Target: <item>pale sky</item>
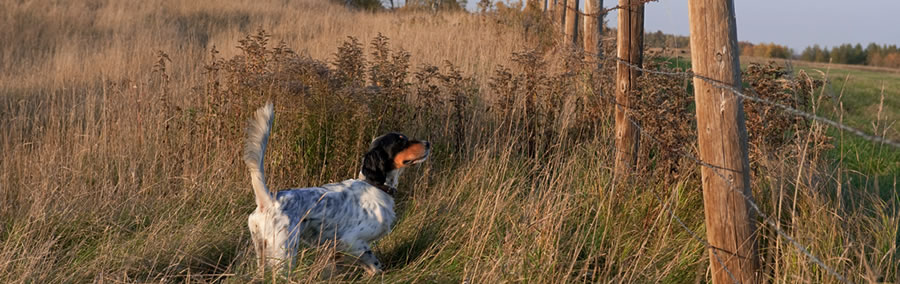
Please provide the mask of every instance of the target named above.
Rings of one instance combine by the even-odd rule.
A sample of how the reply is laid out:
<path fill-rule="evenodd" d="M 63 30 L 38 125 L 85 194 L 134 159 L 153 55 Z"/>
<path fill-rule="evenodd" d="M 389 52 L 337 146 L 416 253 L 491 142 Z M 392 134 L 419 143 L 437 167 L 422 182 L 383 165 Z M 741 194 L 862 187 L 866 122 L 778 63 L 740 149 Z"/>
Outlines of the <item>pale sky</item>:
<path fill-rule="evenodd" d="M 786 45 L 799 53 L 807 46 L 818 44 L 829 47 L 846 43 L 860 43 L 864 46 L 871 42 L 882 44 L 900 44 L 900 0 L 734 0 L 739 40 L 755 43 L 770 42 Z M 689 26 L 687 0 L 661 0 L 646 4 L 645 15 L 645 31 L 650 32 L 661 30 L 665 33 L 683 35 L 689 35 Z M 616 27 L 616 14 L 612 11 L 608 17 L 609 26 Z M 617 0 L 604 0 L 604 7 L 612 7 L 618 4 Z M 473 11 L 478 0 L 468 0 L 469 9 Z"/>

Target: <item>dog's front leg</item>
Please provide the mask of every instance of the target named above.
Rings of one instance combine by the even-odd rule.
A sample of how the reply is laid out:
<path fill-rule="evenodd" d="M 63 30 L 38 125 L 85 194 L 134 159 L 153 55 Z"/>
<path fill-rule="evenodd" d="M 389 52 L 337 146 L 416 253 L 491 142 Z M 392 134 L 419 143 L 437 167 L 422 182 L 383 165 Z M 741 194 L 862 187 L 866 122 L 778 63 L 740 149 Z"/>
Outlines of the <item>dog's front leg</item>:
<path fill-rule="evenodd" d="M 383 267 L 381 262 L 376 258 L 374 254 L 366 243 L 361 241 L 357 241 L 350 243 L 346 243 L 348 248 L 347 253 L 355 257 L 357 262 L 360 263 L 369 275 L 374 275 L 382 272 Z"/>
<path fill-rule="evenodd" d="M 363 265 L 364 269 L 366 270 L 368 274 L 373 275 L 383 272 L 383 267 L 381 263 L 370 249 L 367 248 L 358 258 Z"/>

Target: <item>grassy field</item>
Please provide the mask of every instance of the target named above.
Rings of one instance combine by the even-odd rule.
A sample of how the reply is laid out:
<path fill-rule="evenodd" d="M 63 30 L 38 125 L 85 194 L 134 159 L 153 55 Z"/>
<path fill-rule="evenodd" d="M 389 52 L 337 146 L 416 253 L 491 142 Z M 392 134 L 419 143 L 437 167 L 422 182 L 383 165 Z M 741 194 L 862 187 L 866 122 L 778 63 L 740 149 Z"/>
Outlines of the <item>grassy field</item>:
<path fill-rule="evenodd" d="M 834 99 L 827 106 L 842 111 L 832 111 L 830 118 L 877 135 L 890 138 L 897 142 L 900 137 L 900 128 L 896 123 L 900 118 L 900 73 L 881 72 L 864 70 L 820 68 L 807 67 L 800 64 L 799 69 L 812 73 L 819 73 L 823 78 L 826 74 L 832 88 L 826 89 Z M 890 196 L 896 192 L 896 177 L 900 175 L 900 151 L 865 141 L 852 135 L 832 131 L 831 135 L 842 141 L 836 149 L 830 153 L 833 159 L 845 163 L 847 169 L 864 174 L 851 176 L 855 183 L 868 183 L 870 188 L 878 188 L 882 197 Z"/>
<path fill-rule="evenodd" d="M 772 61 L 767 59 L 742 57 L 743 61 L 759 63 L 774 62 L 782 66 L 790 66 L 797 71 L 803 70 L 813 78 L 827 82 L 820 91 L 825 96 L 817 114 L 835 121 L 841 122 L 865 132 L 897 141 L 900 137 L 900 128 L 895 124 L 900 118 L 900 71 L 876 67 L 857 66 L 836 64 L 832 65 L 799 61 L 786 62 L 782 60 Z M 890 198 L 896 189 L 895 179 L 900 173 L 900 152 L 887 146 L 872 143 L 853 135 L 830 129 L 828 134 L 838 140 L 837 147 L 828 152 L 831 160 L 843 163 L 842 167 L 852 172 L 848 176 L 854 184 L 869 183 L 864 187 L 877 188 L 883 198 Z"/>
<path fill-rule="evenodd" d="M 827 83 L 817 90 L 822 96 L 821 102 L 817 109 L 816 114 L 861 130 L 867 133 L 897 141 L 900 137 L 900 132 L 896 123 L 900 118 L 900 70 L 880 67 L 859 66 L 840 64 L 827 64 L 741 56 L 742 69 L 746 70 L 749 64 L 773 64 L 796 72 L 803 71 L 812 78 Z M 890 198 L 896 189 L 894 178 L 900 174 L 900 151 L 894 150 L 889 146 L 872 143 L 864 139 L 833 129 L 828 129 L 828 135 L 839 140 L 836 147 L 827 152 L 831 161 L 842 163 L 839 167 L 850 171 L 848 177 L 855 186 L 877 188 L 881 198 Z M 675 57 L 668 56 L 666 61 L 673 66 L 684 69 L 689 68 L 690 60 L 688 54 Z"/>
<path fill-rule="evenodd" d="M 783 66 L 790 65 L 796 70 L 803 70 L 815 78 L 820 80 L 827 77 L 828 84 L 824 91 L 830 98 L 826 108 L 836 108 L 836 104 L 843 104 L 844 123 L 860 129 L 896 140 L 900 138 L 900 130 L 891 123 L 900 119 L 900 70 L 877 67 L 858 66 L 838 64 L 833 65 L 800 61 L 787 62 L 780 60 L 775 61 L 759 58 L 742 57 L 743 62 L 765 63 L 771 61 Z M 828 114 L 840 112 L 831 109 Z M 840 119 L 840 116 L 831 118 Z"/>
<path fill-rule="evenodd" d="M 640 168 L 629 183 L 611 185 L 612 117 L 603 95 L 612 92 L 613 63 L 595 70 L 579 56 L 546 41 L 546 23 L 538 17 L 508 11 L 492 15 L 354 12 L 326 1 L 33 1 L 0 0 L 0 105 L 0 283 L 135 282 L 258 282 L 274 276 L 257 274 L 245 219 L 254 207 L 247 174 L 239 158 L 244 120 L 267 99 L 276 102 L 276 120 L 267 155 L 267 175 L 270 188 L 316 185 L 357 176 L 361 154 L 372 138 L 386 131 L 399 131 L 434 143 L 431 161 L 404 174 L 397 198 L 398 221 L 392 233 L 375 245 L 375 253 L 386 265 L 386 273 L 370 278 L 352 272 L 333 281 L 467 283 L 523 282 L 538 283 L 601 282 L 707 283 L 709 251 L 668 213 L 673 211 L 692 232 L 705 236 L 699 167 L 685 158 L 668 154 L 673 148 L 694 154 L 687 82 L 648 76 L 645 96 L 660 112 L 641 121 L 661 142 L 642 141 Z M 900 282 L 900 198 L 896 193 L 898 150 L 862 142 L 819 125 L 768 116 L 764 121 L 786 122 L 791 134 L 784 142 L 751 144 L 752 183 L 756 202 L 782 229 L 828 265 L 855 282 Z M 832 69 L 824 92 L 840 96 L 844 111 L 831 111 L 836 100 L 817 104 L 821 115 L 839 118 L 861 128 L 896 138 L 899 82 L 895 74 Z M 837 281 L 762 222 L 758 226 L 763 280 L 782 283 L 832 283 Z M 304 248 L 298 267 L 284 280 L 314 283 L 330 254 Z M 767 125 L 752 124 L 750 129 L 765 129 Z"/>

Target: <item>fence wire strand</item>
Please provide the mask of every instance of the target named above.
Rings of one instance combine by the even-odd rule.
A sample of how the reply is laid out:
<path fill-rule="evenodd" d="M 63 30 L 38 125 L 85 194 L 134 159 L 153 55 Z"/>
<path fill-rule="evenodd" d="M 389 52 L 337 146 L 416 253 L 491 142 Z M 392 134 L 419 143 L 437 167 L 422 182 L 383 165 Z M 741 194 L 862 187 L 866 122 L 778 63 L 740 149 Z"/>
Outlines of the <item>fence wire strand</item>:
<path fill-rule="evenodd" d="M 589 55 L 602 60 L 612 60 L 625 65 L 633 69 L 653 74 L 694 78 L 700 79 L 718 88 L 728 90 L 740 97 L 749 100 L 778 107 L 791 114 L 820 122 L 828 125 L 851 133 L 870 142 L 884 144 L 900 149 L 900 142 L 892 140 L 882 136 L 869 134 L 859 129 L 847 125 L 815 114 L 802 111 L 786 105 L 759 97 L 746 94 L 739 89 L 727 83 L 708 77 L 691 72 L 681 71 L 664 71 L 648 69 L 635 65 L 628 61 L 614 56 L 606 56 L 599 54 L 587 52 L 582 50 L 584 54 Z M 611 11 L 639 6 L 652 2 L 657 2 L 660 0 L 642 0 L 628 5 L 619 5 L 603 9 L 594 13 L 586 13 L 575 9 L 578 15 L 586 17 L 596 17 L 601 16 Z M 564 10 L 572 10 L 565 6 Z"/>
<path fill-rule="evenodd" d="M 574 10 L 577 15 L 585 17 L 599 17 L 604 15 L 610 12 L 615 11 L 622 9 L 629 9 L 633 7 L 642 6 L 647 3 L 656 2 L 660 0 L 639 0 L 639 1 L 625 5 L 617 5 L 612 7 L 600 9 L 599 11 L 593 12 L 585 12 L 581 11 L 576 8 L 572 9 L 566 5 L 562 5 L 562 9 L 566 11 L 566 12 Z M 556 10 L 550 10 L 551 12 Z M 592 1 L 588 0 L 586 1 Z M 559 3 L 556 4 L 559 5 Z"/>
<path fill-rule="evenodd" d="M 722 268 L 727 274 L 733 283 L 739 284 L 741 283 L 733 274 L 727 267 L 727 266 L 716 251 L 720 249 L 711 245 L 707 240 L 701 237 L 687 226 L 679 216 L 675 212 L 670 203 L 663 200 L 659 194 L 655 191 L 651 191 L 658 202 L 663 205 L 664 209 L 668 212 L 671 218 L 675 219 L 681 228 L 688 232 L 691 237 L 704 245 L 712 254 L 714 258 L 722 267 Z"/>
<path fill-rule="evenodd" d="M 806 247 L 801 244 L 782 230 L 767 214 L 765 214 L 755 202 L 752 197 L 745 192 L 736 189 L 734 183 L 723 175 L 720 171 L 720 167 L 705 162 L 691 154 L 680 151 L 674 152 L 681 157 L 690 159 L 696 164 L 711 169 L 713 173 L 727 183 L 730 190 L 740 193 L 745 200 L 758 215 L 781 236 L 788 240 L 799 251 L 840 281 L 844 283 L 852 283 L 807 250 Z M 632 123 L 641 135 L 649 138 L 658 144 L 659 140 L 645 132 L 634 120 L 629 117 L 629 122 Z M 728 274 L 736 281 L 731 273 Z M 716 247 L 709 246 L 714 250 Z M 677 218 L 673 212 L 672 216 Z"/>
<path fill-rule="evenodd" d="M 591 56 L 600 61 L 614 61 L 622 64 L 632 69 L 648 73 L 667 76 L 699 79 L 719 89 L 726 90 L 743 99 L 765 104 L 777 107 L 788 113 L 831 126 L 847 132 L 873 143 L 885 144 L 900 150 L 900 143 L 882 136 L 869 134 L 861 130 L 833 120 L 811 113 L 805 112 L 789 106 L 746 93 L 738 88 L 724 82 L 688 71 L 663 71 L 644 68 L 621 58 L 587 52 L 583 50 L 578 50 L 584 54 Z M 682 151 L 674 151 L 679 156 L 685 158 L 702 167 L 710 168 L 715 175 L 727 182 L 729 189 L 738 192 L 758 215 L 780 236 L 786 239 L 801 253 L 836 279 L 843 283 L 853 283 L 810 252 L 806 247 L 790 236 L 771 219 L 747 193 L 736 189 L 733 182 L 725 177 L 720 171 L 719 167 L 710 164 L 689 153 Z M 716 248 L 707 241 L 688 228 L 682 220 L 658 194 L 654 192 L 656 199 L 666 208 L 670 216 L 677 221 L 682 228 L 690 234 L 692 238 L 700 242 L 713 253 L 714 259 L 720 263 L 734 283 L 741 283 L 727 268 L 716 252 Z M 643 0 L 624 6 L 616 6 L 591 13 L 587 13 L 576 10 L 577 15 L 588 17 L 596 17 L 618 9 L 625 9 L 651 2 L 655 2 L 659 0 Z M 636 121 L 626 115 L 627 120 L 635 126 L 641 136 L 646 137 L 654 143 L 661 146 L 660 140 L 643 130 Z M 618 107 L 631 108 L 615 101 L 614 97 L 610 100 Z M 562 9 L 571 10 L 567 6 Z"/>
<path fill-rule="evenodd" d="M 683 151 L 667 150 L 690 160 L 696 164 L 711 169 L 715 175 L 727 182 L 730 190 L 738 192 L 757 214 L 780 236 L 786 239 L 800 252 L 831 275 L 843 283 L 852 283 L 813 254 L 803 245 L 783 231 L 768 215 L 764 213 L 751 197 L 745 192 L 736 189 L 734 183 L 728 179 L 719 171 L 720 167 L 705 162 L 693 155 Z M 708 82 L 715 87 L 728 90 L 743 98 L 749 97 L 751 100 L 780 106 L 784 109 L 806 114 L 807 118 L 828 120 L 815 115 L 806 113 L 777 103 L 743 94 L 738 89 L 719 81 L 690 72 L 670 72 L 647 69 L 630 63 L 620 58 L 586 53 L 602 60 L 612 60 L 622 63 L 632 69 L 654 74 L 685 77 L 698 78 Z M 670 215 L 679 222 L 680 226 L 691 234 L 693 238 L 703 243 L 712 252 L 719 263 L 726 267 L 715 253 L 715 247 L 711 246 L 705 239 L 699 237 L 688 228 L 674 212 L 670 210 Z M 626 116 L 629 122 L 633 124 L 642 137 L 646 137 L 657 145 L 661 145 L 661 141 L 645 131 L 630 116 Z M 617 107 L 634 109 L 618 102 L 612 97 L 611 102 Z M 872 137 L 882 141 L 886 144 L 897 143 L 880 137 Z M 855 134 L 867 135 L 860 131 L 836 122 L 830 122 L 860 132 Z M 737 283 L 740 283 L 729 270 L 725 268 L 730 278 Z M 662 203 L 662 199 L 657 195 L 657 199 Z"/>
<path fill-rule="evenodd" d="M 749 100 L 778 107 L 791 114 L 803 117 L 807 119 L 814 120 L 832 126 L 851 133 L 870 142 L 889 145 L 900 150 L 900 142 L 889 139 L 882 136 L 872 135 L 858 129 L 836 121 L 814 114 L 802 111 L 786 105 L 759 97 L 746 94 L 739 89 L 724 82 L 708 77 L 691 72 L 681 71 L 664 71 L 648 69 L 638 66 L 618 57 L 605 56 L 586 52 L 584 53 L 598 58 L 612 60 L 625 65 L 632 69 L 653 74 L 694 78 L 700 79 L 720 89 L 724 89 L 730 91 L 739 97 Z"/>

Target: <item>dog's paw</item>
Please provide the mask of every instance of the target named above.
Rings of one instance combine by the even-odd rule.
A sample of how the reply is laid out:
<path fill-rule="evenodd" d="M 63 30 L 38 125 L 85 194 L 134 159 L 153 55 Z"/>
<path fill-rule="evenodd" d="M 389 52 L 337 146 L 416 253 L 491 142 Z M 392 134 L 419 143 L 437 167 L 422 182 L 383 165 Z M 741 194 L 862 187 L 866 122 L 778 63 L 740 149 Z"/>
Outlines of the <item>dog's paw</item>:
<path fill-rule="evenodd" d="M 365 263 L 360 266 L 365 272 L 369 277 L 374 276 L 378 274 L 383 273 L 383 268 L 380 263 L 381 262 L 375 262 L 373 263 Z"/>
<path fill-rule="evenodd" d="M 383 272 L 383 265 L 375 256 L 371 251 L 366 251 L 360 258 L 360 260 L 363 264 L 363 266 L 367 273 L 371 276 L 378 274 Z"/>
<path fill-rule="evenodd" d="M 370 276 L 374 276 L 378 274 L 383 273 L 383 270 L 379 267 L 368 267 L 368 265 L 365 269 L 366 273 Z"/>

